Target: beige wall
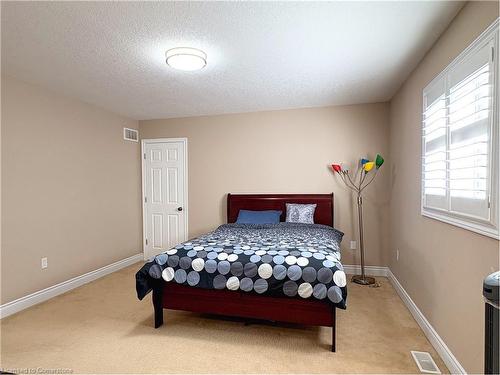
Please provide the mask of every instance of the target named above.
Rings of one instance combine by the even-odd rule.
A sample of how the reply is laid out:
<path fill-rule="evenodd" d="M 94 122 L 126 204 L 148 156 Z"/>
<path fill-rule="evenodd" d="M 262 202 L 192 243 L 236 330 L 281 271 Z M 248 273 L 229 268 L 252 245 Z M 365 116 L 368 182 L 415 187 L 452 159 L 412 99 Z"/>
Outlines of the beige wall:
<path fill-rule="evenodd" d="M 226 193 L 335 193 L 335 226 L 345 232 L 343 254 L 343 264 L 354 264 L 353 252 L 346 249 L 350 239 L 356 239 L 352 229 L 357 228 L 354 224 L 351 207 L 354 203 L 347 190 L 328 168 L 328 164 L 334 161 L 354 161 L 364 155 L 373 156 L 378 152 L 388 157 L 388 104 L 369 104 L 363 105 L 317 108 L 163 120 L 140 121 L 141 138 L 188 137 L 189 183 L 189 235 L 194 236 L 213 229 L 226 221 Z M 373 185 L 368 189 L 364 206 L 365 210 L 367 249 L 367 265 L 385 265 L 384 250 L 388 245 L 388 172 L 383 168 Z"/>
<path fill-rule="evenodd" d="M 421 122 L 422 88 L 440 72 L 498 16 L 498 2 L 473 2 L 467 4 L 408 79 L 391 101 L 390 115 L 391 125 L 391 168 L 392 172 L 391 211 L 391 240 L 389 263 L 391 269 L 403 286 L 467 371 L 475 373 L 483 371 L 483 324 L 484 304 L 481 297 L 483 277 L 497 269 L 499 264 L 499 241 L 453 226 L 420 215 Z M 400 250 L 400 259 L 396 261 L 396 249 Z"/>
<path fill-rule="evenodd" d="M 122 130 L 124 126 L 138 128 L 138 123 L 97 108 L 6 77 L 2 77 L 2 148 L 2 270 L 2 303 L 7 302 L 138 253 L 141 249 L 140 178 L 140 153 L 138 144 L 123 141 Z M 40 263 L 43 256 L 48 257 L 48 268 L 42 271 Z"/>

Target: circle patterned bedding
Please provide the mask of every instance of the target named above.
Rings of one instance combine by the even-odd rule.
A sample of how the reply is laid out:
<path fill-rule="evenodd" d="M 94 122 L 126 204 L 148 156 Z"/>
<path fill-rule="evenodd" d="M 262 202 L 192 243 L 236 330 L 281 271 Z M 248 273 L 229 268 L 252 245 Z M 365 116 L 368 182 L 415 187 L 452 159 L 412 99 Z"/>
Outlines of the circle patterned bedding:
<path fill-rule="evenodd" d="M 328 301 L 340 308 L 346 308 L 346 276 L 340 260 L 340 243 L 344 234 L 331 227 L 317 224 L 281 223 L 264 225 L 244 224 L 224 224 L 214 231 L 178 245 L 161 253 L 146 263 L 136 275 L 136 289 L 140 300 L 151 290 L 151 279 L 159 279 L 200 288 L 236 290 L 264 295 L 281 296 L 296 298 L 312 298 Z"/>

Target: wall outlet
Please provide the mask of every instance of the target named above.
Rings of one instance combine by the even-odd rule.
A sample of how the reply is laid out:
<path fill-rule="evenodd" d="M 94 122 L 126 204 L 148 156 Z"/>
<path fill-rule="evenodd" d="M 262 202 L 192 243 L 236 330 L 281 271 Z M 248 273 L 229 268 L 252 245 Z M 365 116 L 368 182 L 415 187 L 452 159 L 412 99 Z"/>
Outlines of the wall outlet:
<path fill-rule="evenodd" d="M 399 261 L 399 249 L 396 249 L 396 260 Z"/>
<path fill-rule="evenodd" d="M 43 257 L 42 259 L 41 257 L 41 267 L 42 269 L 46 269 L 48 266 L 48 259 L 47 257 Z"/>
<path fill-rule="evenodd" d="M 351 239 L 350 244 L 350 249 L 353 250 L 357 249 L 357 243 L 356 241 L 352 241 Z"/>

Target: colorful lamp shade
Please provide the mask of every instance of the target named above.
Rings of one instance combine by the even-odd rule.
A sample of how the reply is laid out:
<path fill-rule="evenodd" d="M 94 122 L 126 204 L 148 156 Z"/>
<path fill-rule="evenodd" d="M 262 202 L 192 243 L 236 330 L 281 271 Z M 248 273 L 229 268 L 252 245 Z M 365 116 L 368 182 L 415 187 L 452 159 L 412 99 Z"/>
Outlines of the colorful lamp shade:
<path fill-rule="evenodd" d="M 384 162 L 384 158 L 379 154 L 377 154 L 375 162 L 376 166 L 376 169 L 379 169 L 382 165 Z"/>
<path fill-rule="evenodd" d="M 364 172 L 368 172 L 372 170 L 375 165 L 375 163 L 373 162 L 367 161 L 369 162 L 364 163 L 363 168 L 366 171 Z"/>
<path fill-rule="evenodd" d="M 379 154 L 377 154 L 374 162 L 366 158 L 360 158 L 361 169 L 367 173 L 375 168 L 377 170 L 382 166 L 384 162 L 384 158 Z M 340 163 L 331 165 L 333 171 L 337 173 L 342 173 L 346 174 L 350 171 L 350 167 L 348 163 L 342 162 Z"/>
<path fill-rule="evenodd" d="M 337 164 L 332 164 L 332 168 L 334 172 L 340 173 L 342 170 L 342 169 L 341 165 Z"/>

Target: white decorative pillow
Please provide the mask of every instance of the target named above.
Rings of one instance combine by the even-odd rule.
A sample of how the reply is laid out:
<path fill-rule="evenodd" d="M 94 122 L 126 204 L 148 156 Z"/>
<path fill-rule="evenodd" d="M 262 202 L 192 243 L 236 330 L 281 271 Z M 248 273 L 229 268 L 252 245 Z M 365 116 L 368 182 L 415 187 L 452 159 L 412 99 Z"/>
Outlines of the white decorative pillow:
<path fill-rule="evenodd" d="M 286 203 L 286 222 L 314 224 L 314 214 L 317 204 L 294 204 Z"/>

